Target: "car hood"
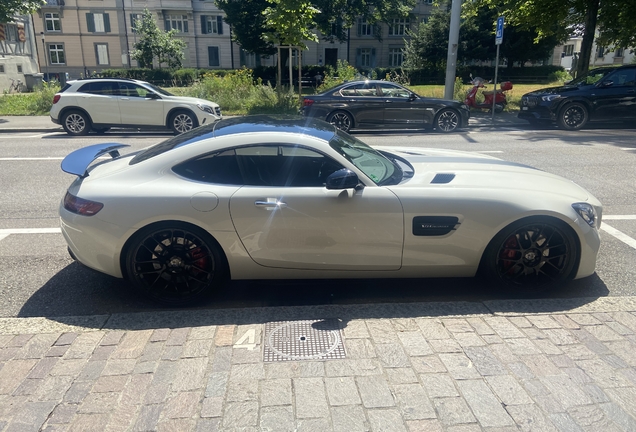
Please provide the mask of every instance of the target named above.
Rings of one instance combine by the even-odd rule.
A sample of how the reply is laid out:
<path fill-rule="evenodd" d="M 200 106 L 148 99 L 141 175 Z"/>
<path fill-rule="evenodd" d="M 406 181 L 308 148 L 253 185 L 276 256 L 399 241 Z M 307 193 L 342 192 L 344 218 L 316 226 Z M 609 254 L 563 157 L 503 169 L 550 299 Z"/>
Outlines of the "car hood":
<path fill-rule="evenodd" d="M 523 96 L 538 96 L 569 93 L 576 91 L 581 88 L 577 86 L 572 86 L 564 85 L 566 86 L 561 86 L 542 89 L 536 90 L 532 92 L 526 94 Z"/>
<path fill-rule="evenodd" d="M 162 95 L 161 97 L 164 99 L 179 103 L 194 104 L 194 105 L 198 104 L 207 105 L 212 107 L 216 107 L 220 106 L 216 103 L 208 100 L 198 98 L 182 96 L 166 96 Z"/>
<path fill-rule="evenodd" d="M 405 159 L 414 167 L 415 173 L 413 177 L 407 181 L 400 184 L 399 187 L 445 187 L 450 188 L 528 191 L 542 191 L 548 194 L 557 194 L 569 196 L 576 200 L 583 201 L 588 200 L 589 194 L 586 190 L 571 181 L 556 175 L 522 164 L 503 160 L 487 155 L 459 151 L 415 148 L 393 147 L 376 148 L 394 154 Z"/>

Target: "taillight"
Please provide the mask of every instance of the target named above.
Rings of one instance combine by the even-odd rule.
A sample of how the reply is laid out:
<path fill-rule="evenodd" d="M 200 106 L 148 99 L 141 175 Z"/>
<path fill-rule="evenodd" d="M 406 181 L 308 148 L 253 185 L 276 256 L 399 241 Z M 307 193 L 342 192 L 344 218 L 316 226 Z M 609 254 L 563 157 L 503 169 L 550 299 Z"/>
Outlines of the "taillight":
<path fill-rule="evenodd" d="M 303 106 L 308 107 L 306 106 L 311 106 L 314 102 L 314 100 L 305 98 L 303 100 Z"/>
<path fill-rule="evenodd" d="M 53 100 L 53 104 L 55 104 L 60 100 L 61 96 L 60 94 L 55 94 Z"/>
<path fill-rule="evenodd" d="M 64 208 L 69 211 L 76 214 L 87 216 L 92 216 L 96 214 L 103 208 L 103 204 L 98 202 L 88 200 L 77 197 L 68 192 L 67 192 L 64 198 Z"/>

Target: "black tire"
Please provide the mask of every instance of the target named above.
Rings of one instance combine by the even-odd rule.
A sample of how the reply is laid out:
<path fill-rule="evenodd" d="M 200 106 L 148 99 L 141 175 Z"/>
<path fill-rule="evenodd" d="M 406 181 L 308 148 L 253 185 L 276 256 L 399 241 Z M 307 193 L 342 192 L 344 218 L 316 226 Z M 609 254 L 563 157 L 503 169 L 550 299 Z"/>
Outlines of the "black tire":
<path fill-rule="evenodd" d="M 483 274 L 500 289 L 506 289 L 509 293 L 526 294 L 538 294 L 574 278 L 577 270 L 580 256 L 579 245 L 574 232 L 568 225 L 557 219 L 544 217 L 524 218 L 509 225 L 496 235 L 486 249 L 482 258 L 481 269 Z"/>
<path fill-rule="evenodd" d="M 196 116 L 189 111 L 184 110 L 180 110 L 172 114 L 169 121 L 169 126 L 173 131 L 176 135 L 184 133 L 198 127 L 198 122 Z"/>
<path fill-rule="evenodd" d="M 77 110 L 71 110 L 66 112 L 62 117 L 62 121 L 61 122 L 64 129 L 69 135 L 76 136 L 82 136 L 86 135 L 90 132 L 91 128 L 91 123 L 88 115 L 81 111 Z"/>
<path fill-rule="evenodd" d="M 92 130 L 96 133 L 100 135 L 105 133 L 110 130 L 110 127 L 100 128 L 94 128 L 94 126 Z"/>
<path fill-rule="evenodd" d="M 568 130 L 579 130 L 585 126 L 589 119 L 589 112 L 586 106 L 579 102 L 573 102 L 566 105 L 560 110 L 558 118 L 558 123 L 561 128 Z"/>
<path fill-rule="evenodd" d="M 159 303 L 170 306 L 181 306 L 202 300 L 226 282 L 228 273 L 226 260 L 218 243 L 205 231 L 195 226 L 178 222 L 155 224 L 142 229 L 133 236 L 127 245 L 125 253 L 125 273 L 129 281 L 146 296 Z"/>
<path fill-rule="evenodd" d="M 434 122 L 434 128 L 438 131 L 445 133 L 450 133 L 456 131 L 461 125 L 461 120 L 460 116 L 458 112 L 450 108 L 446 108 L 439 111 L 435 117 Z"/>
<path fill-rule="evenodd" d="M 495 104 L 495 113 L 500 113 L 504 111 L 504 105 L 502 104 Z"/>
<path fill-rule="evenodd" d="M 354 125 L 354 121 L 351 115 L 344 111 L 336 111 L 332 113 L 327 117 L 327 122 L 328 122 L 335 126 L 339 129 L 343 131 L 348 132 L 352 129 Z"/>

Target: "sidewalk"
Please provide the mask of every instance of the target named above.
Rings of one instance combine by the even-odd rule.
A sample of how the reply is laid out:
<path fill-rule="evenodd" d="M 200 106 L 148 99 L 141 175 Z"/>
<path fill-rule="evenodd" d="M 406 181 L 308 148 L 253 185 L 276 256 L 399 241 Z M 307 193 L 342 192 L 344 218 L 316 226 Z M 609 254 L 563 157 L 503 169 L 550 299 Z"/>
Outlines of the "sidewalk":
<path fill-rule="evenodd" d="M 0 116 L 0 133 L 19 132 L 63 132 L 62 126 L 54 124 L 48 116 Z M 520 125 L 528 125 L 527 121 L 517 119 L 517 112 L 507 112 L 496 114 L 493 123 L 491 119 L 491 114 L 473 110 L 469 122 L 469 127 L 512 127 Z"/>
<path fill-rule="evenodd" d="M 0 431 L 299 431 L 493 432 L 516 431 L 636 431 L 636 297 L 591 298 L 468 302 L 309 306 L 238 309 L 170 311 L 78 317 L 0 319 Z"/>

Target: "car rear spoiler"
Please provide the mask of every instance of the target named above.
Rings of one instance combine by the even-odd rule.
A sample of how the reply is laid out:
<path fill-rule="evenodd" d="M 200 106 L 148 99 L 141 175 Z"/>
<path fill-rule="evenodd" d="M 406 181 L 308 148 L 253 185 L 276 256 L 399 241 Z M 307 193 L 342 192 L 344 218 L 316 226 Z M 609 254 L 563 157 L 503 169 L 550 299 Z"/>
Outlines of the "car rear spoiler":
<path fill-rule="evenodd" d="M 116 143 L 103 143 L 89 146 L 76 150 L 66 156 L 61 163 L 61 169 L 65 172 L 79 176 L 81 178 L 88 176 L 87 169 L 91 162 L 101 156 L 108 154 L 114 159 L 120 156 L 118 149 L 130 146 L 128 145 Z"/>

